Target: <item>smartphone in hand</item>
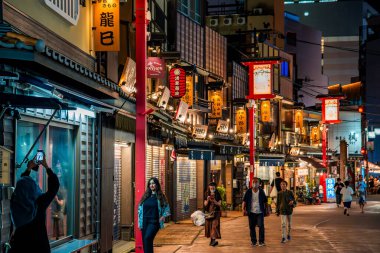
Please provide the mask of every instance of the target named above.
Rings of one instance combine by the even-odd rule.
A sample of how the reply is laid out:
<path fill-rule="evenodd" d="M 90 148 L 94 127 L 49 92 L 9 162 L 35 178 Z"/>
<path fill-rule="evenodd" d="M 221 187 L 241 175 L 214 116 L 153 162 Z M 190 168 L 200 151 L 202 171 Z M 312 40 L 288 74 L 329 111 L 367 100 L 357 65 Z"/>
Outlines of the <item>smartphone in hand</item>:
<path fill-rule="evenodd" d="M 35 162 L 37 165 L 37 166 L 31 169 L 33 169 L 33 170 L 37 171 L 39 166 L 38 165 L 40 165 L 44 159 L 44 157 L 45 155 L 43 150 L 38 150 L 36 155 L 35 158 Z"/>

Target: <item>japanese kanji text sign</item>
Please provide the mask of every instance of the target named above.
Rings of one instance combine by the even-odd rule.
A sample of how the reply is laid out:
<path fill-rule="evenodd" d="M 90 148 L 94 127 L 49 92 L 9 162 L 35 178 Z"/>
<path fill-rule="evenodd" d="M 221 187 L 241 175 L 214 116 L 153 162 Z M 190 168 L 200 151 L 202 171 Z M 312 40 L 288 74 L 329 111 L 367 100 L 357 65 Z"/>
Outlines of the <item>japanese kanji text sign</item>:
<path fill-rule="evenodd" d="M 94 4 L 94 14 L 93 18 L 94 28 L 94 47 L 95 51 L 120 51 L 120 39 L 119 16 L 119 1 L 115 0 L 97 0 Z"/>
<path fill-rule="evenodd" d="M 184 96 L 186 92 L 186 73 L 184 69 L 180 68 L 172 68 L 169 73 L 170 91 L 171 96 L 174 98 L 180 98 Z"/>

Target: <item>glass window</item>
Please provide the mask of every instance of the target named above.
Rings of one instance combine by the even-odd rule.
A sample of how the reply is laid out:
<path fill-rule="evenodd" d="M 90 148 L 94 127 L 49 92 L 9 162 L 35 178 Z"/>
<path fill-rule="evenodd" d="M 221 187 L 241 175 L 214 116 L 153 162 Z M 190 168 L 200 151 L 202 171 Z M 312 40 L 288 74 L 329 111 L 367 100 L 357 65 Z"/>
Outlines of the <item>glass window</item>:
<path fill-rule="evenodd" d="M 281 62 L 281 76 L 286 77 L 290 77 L 289 68 L 289 62 L 285 61 Z"/>
<path fill-rule="evenodd" d="M 178 0 L 178 10 L 183 14 L 190 18 L 198 23 L 202 22 L 201 21 L 201 4 L 200 0 L 191 0 L 193 1 L 185 0 Z"/>
<path fill-rule="evenodd" d="M 74 130 L 72 129 L 49 126 L 38 142 L 36 146 L 30 154 L 29 159 L 33 158 L 39 148 L 44 150 L 48 164 L 57 175 L 60 182 L 60 188 L 55 199 L 52 202 L 46 213 L 46 222 L 47 230 L 50 242 L 73 234 L 74 216 L 74 192 L 75 186 L 74 182 L 75 160 Z M 45 125 L 29 122 L 19 121 L 17 125 L 17 136 L 16 161 L 21 162 L 23 158 Z M 31 175 L 38 183 L 44 193 L 47 189 L 47 178 L 44 170 L 41 166 L 37 172 L 32 171 Z M 22 172 L 25 171 L 26 166 L 24 163 L 21 168 L 16 171 L 16 179 L 20 178 Z"/>

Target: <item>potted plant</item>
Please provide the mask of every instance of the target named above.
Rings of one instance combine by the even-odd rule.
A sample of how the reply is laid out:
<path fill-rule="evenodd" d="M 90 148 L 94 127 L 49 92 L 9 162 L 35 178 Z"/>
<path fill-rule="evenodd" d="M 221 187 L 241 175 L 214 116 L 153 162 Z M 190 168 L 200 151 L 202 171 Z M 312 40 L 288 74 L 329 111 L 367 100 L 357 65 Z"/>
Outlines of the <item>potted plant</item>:
<path fill-rule="evenodd" d="M 220 186 L 218 186 L 217 189 L 220 195 L 222 200 L 221 203 L 221 216 L 223 217 L 227 217 L 227 203 L 225 199 L 226 199 L 226 188 L 222 185 Z"/>

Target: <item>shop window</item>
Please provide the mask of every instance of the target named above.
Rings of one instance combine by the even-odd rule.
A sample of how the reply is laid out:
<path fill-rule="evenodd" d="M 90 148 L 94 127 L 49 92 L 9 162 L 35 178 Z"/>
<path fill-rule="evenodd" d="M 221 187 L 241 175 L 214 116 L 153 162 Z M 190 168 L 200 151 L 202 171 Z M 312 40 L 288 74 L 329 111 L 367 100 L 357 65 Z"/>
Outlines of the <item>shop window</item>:
<path fill-rule="evenodd" d="M 200 0 L 191 0 L 193 1 L 185 0 L 178 0 L 178 9 L 181 13 L 190 18 L 198 23 L 201 23 L 201 4 Z"/>
<path fill-rule="evenodd" d="M 49 126 L 29 156 L 29 160 L 33 158 L 39 148 L 44 150 L 48 164 L 57 175 L 60 183 L 60 188 L 55 199 L 52 202 L 46 213 L 46 223 L 49 240 L 53 241 L 73 234 L 74 213 L 74 191 L 75 187 L 74 182 L 75 160 L 74 129 L 68 128 Z M 23 121 L 19 121 L 17 127 L 16 161 L 21 162 L 22 160 L 44 126 L 45 125 Z M 37 172 L 32 171 L 31 175 L 39 185 L 44 193 L 47 189 L 47 177 L 44 168 L 40 167 Z M 26 166 L 24 163 L 16 172 L 16 181 L 20 178 L 22 172 L 25 171 Z"/>

